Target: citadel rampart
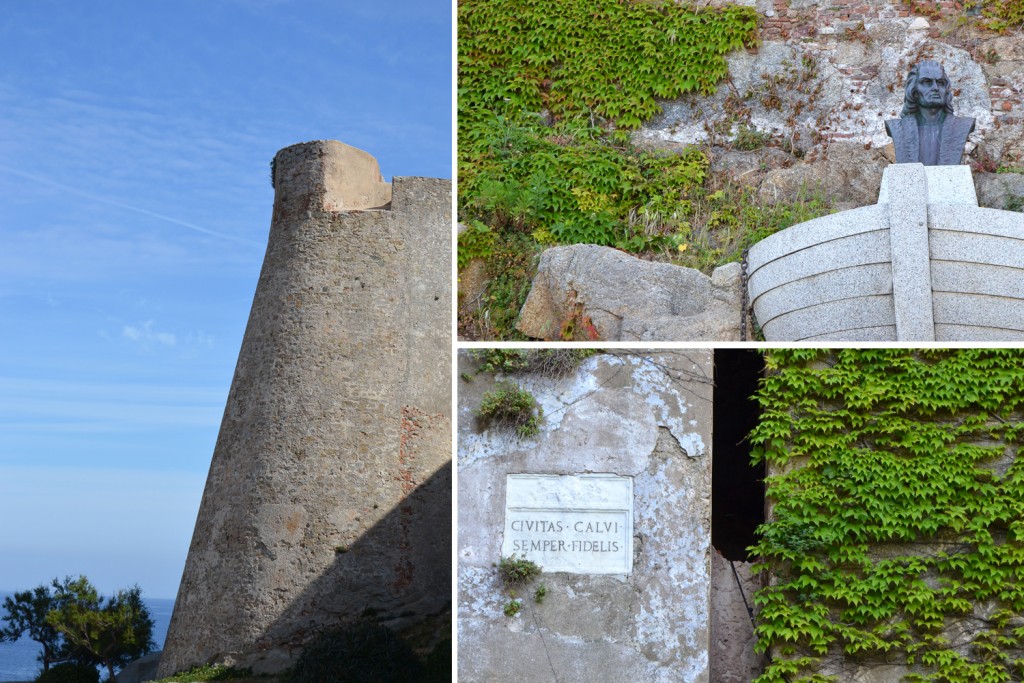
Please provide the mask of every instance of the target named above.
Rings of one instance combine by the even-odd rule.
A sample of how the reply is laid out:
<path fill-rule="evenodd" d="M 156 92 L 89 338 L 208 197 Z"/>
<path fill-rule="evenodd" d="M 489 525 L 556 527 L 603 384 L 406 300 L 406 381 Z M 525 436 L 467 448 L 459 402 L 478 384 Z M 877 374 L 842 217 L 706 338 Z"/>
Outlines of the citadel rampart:
<path fill-rule="evenodd" d="M 450 315 L 451 181 L 397 176 L 392 187 L 383 181 L 373 157 L 335 141 L 316 141 L 282 149 L 273 162 L 275 201 L 267 250 L 222 423 L 160 667 L 161 676 L 209 662 L 224 662 L 266 673 L 287 668 L 316 631 L 367 615 L 400 632 L 416 629 L 425 648 L 448 636 L 450 626 L 451 462 Z"/>

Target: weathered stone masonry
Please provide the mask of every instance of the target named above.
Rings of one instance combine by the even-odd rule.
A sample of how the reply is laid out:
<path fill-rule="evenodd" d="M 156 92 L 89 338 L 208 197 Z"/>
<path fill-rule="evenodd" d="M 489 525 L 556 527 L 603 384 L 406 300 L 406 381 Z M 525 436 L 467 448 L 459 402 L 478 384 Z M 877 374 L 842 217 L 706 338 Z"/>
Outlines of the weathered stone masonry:
<path fill-rule="evenodd" d="M 494 387 L 493 377 L 475 374 L 472 360 L 459 356 L 460 371 L 473 380 L 459 383 L 459 620 L 459 680 L 467 682 L 515 680 L 525 682 L 639 681 L 696 683 L 709 680 L 711 557 L 710 531 L 712 352 L 707 349 L 665 352 L 604 354 L 588 359 L 574 376 L 561 379 L 519 375 L 515 379 L 541 401 L 546 419 L 537 438 L 517 439 L 514 433 L 495 429 L 479 433 L 472 415 L 484 393 Z M 506 530 L 509 476 L 523 476 L 631 479 L 632 533 L 631 570 L 627 573 L 611 573 L 599 559 L 588 562 L 585 552 L 618 551 L 610 534 L 589 546 L 584 525 L 579 570 L 547 573 L 539 579 L 549 589 L 542 605 L 533 603 L 532 588 L 522 590 L 523 612 L 511 618 L 502 613 L 509 596 L 493 568 L 502 553 Z M 521 538 L 552 539 L 551 529 L 507 526 Z M 566 494 L 560 503 L 571 506 L 578 501 Z"/>
<path fill-rule="evenodd" d="M 315 631 L 370 613 L 398 631 L 427 628 L 431 640 L 449 637 L 451 481 L 450 476 L 450 318 L 451 188 L 448 180 L 395 177 L 393 188 L 383 181 L 373 157 L 335 141 L 318 141 L 281 149 L 274 162 L 275 204 L 267 251 L 226 408 L 160 668 L 160 676 L 208 662 L 224 662 L 271 673 L 289 665 Z"/>
<path fill-rule="evenodd" d="M 1018 34 L 999 35 L 981 28 L 984 17 L 964 9 L 963 4 L 940 0 L 744 0 L 758 12 L 760 47 L 729 55 L 730 82 L 713 97 L 664 102 L 665 113 L 646 124 L 634 137 L 636 141 L 656 146 L 703 141 L 718 142 L 705 131 L 709 121 L 717 125 L 733 119 L 756 130 L 782 137 L 807 163 L 829 157 L 835 144 L 865 145 L 862 156 L 891 155 L 882 121 L 899 115 L 904 80 L 910 65 L 927 58 L 942 62 L 955 85 L 954 98 L 957 115 L 977 118 L 977 128 L 968 141 L 966 162 L 983 172 L 1018 166 L 1024 155 L 1021 128 L 1024 119 L 1024 42 Z M 863 205 L 875 199 L 848 197 L 839 190 L 840 199 Z M 779 160 L 764 159 L 772 169 Z"/>

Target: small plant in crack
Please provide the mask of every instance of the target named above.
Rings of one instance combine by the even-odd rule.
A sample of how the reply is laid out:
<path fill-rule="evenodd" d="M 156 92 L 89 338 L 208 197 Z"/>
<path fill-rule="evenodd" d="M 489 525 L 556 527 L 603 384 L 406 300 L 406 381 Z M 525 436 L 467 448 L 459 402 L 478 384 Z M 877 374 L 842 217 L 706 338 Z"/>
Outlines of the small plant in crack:
<path fill-rule="evenodd" d="M 489 426 L 514 429 L 520 437 L 527 438 L 538 434 L 543 412 L 535 397 L 529 392 L 510 382 L 500 382 L 495 390 L 485 393 L 475 415 L 485 429 Z"/>
<path fill-rule="evenodd" d="M 539 577 L 542 571 L 541 567 L 536 563 L 525 558 L 518 558 L 514 554 L 506 558 L 501 558 L 498 567 L 499 578 L 507 588 L 512 588 L 529 583 Z"/>
<path fill-rule="evenodd" d="M 522 601 L 514 598 L 506 602 L 503 609 L 505 616 L 510 617 L 516 616 L 522 610 Z"/>
<path fill-rule="evenodd" d="M 509 600 L 504 604 L 503 612 L 508 617 L 514 617 L 521 611 L 523 601 L 516 596 L 516 589 L 530 583 L 540 576 L 542 569 L 538 564 L 524 557 L 518 558 L 514 554 L 508 557 L 503 557 L 497 565 L 498 577 L 508 592 Z M 540 605 L 547 593 L 546 585 L 541 584 L 534 592 L 534 601 Z"/>

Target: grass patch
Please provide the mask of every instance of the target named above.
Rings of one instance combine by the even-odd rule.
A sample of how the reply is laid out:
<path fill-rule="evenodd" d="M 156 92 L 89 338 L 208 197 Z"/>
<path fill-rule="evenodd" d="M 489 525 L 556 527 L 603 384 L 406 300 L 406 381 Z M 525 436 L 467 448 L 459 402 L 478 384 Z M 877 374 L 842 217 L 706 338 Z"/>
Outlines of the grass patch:
<path fill-rule="evenodd" d="M 247 679 L 274 680 L 274 677 L 266 675 L 255 675 L 248 669 L 243 670 L 217 665 L 208 665 L 194 668 L 153 682 L 154 683 L 198 683 L 210 681 L 218 681 Z"/>

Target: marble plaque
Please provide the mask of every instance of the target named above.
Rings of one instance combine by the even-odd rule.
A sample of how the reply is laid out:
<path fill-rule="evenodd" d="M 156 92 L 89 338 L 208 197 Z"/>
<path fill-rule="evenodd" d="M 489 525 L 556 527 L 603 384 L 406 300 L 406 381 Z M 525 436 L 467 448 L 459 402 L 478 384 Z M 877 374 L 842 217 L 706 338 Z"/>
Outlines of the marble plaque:
<path fill-rule="evenodd" d="M 559 475 L 530 474 L 507 474 L 505 515 L 502 557 L 514 555 L 535 561 L 545 572 L 563 572 L 587 574 L 629 574 L 632 569 L 632 521 L 633 515 L 632 478 L 608 474 Z"/>

